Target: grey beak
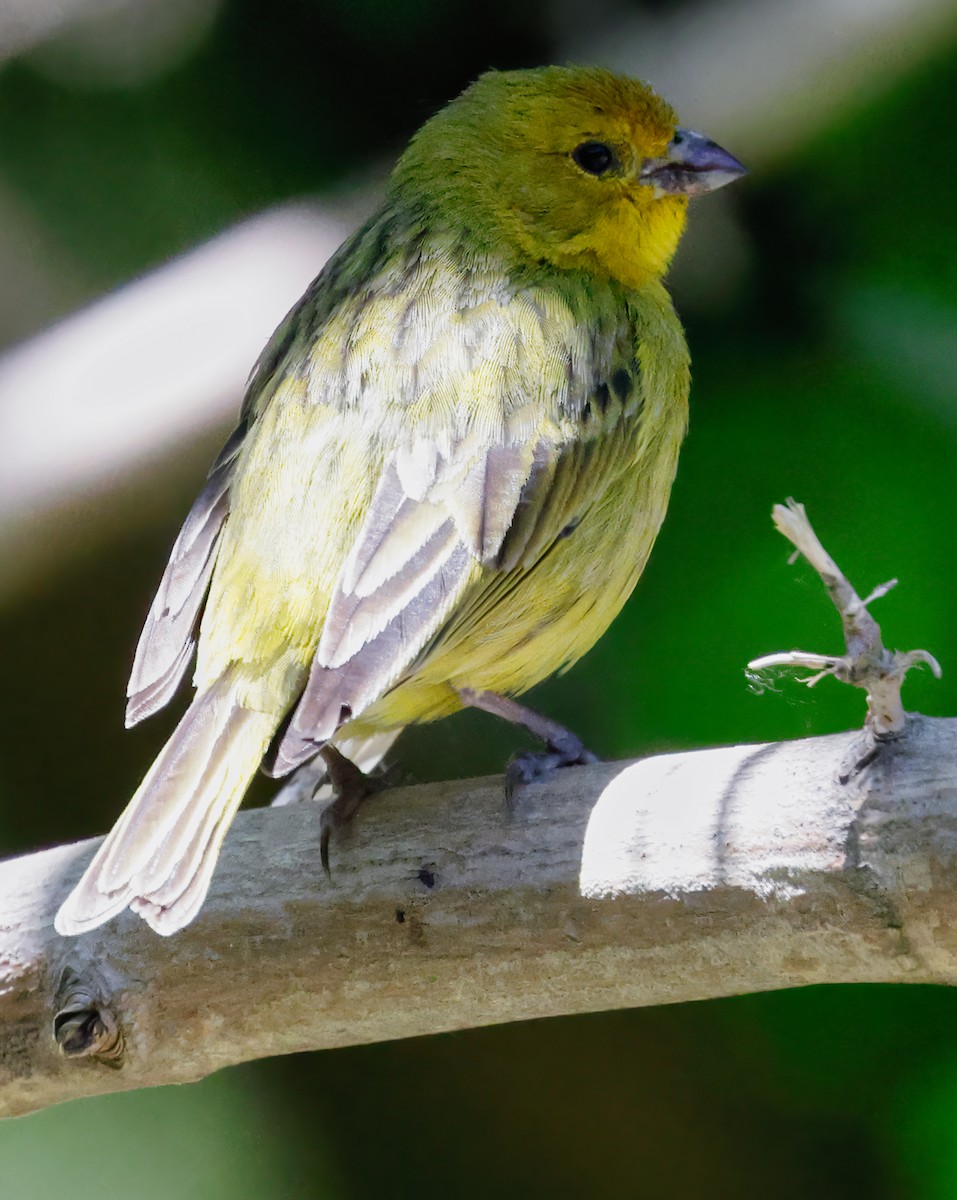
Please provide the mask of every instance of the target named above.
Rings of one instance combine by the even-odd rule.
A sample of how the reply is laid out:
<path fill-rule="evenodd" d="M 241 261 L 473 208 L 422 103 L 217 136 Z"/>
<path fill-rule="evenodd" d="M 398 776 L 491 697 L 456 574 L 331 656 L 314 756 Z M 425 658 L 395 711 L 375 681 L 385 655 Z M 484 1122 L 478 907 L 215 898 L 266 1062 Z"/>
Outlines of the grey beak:
<path fill-rule="evenodd" d="M 639 172 L 639 180 L 654 187 L 656 196 L 671 195 L 697 196 L 720 188 L 746 174 L 746 168 L 728 152 L 701 133 L 678 128 L 663 158 L 645 160 Z"/>

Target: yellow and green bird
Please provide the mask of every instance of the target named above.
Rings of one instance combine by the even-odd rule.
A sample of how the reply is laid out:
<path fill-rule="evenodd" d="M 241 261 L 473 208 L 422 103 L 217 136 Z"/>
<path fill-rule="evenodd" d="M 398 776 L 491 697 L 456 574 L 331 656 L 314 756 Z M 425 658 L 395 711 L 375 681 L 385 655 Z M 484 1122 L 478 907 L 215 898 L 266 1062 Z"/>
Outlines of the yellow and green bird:
<path fill-rule="evenodd" d="M 736 159 L 701 134 L 679 128 L 674 112 L 646 84 L 597 69 L 553 68 L 487 73 L 419 129 L 397 164 L 380 209 L 337 252 L 279 328 L 253 370 L 239 422 L 183 526 L 140 638 L 128 691 L 128 725 L 156 711 L 172 697 L 196 650 L 194 701 L 56 918 L 63 935 L 92 929 L 129 906 L 162 935 L 187 925 L 203 902 L 227 828 L 259 766 L 284 775 L 323 752 L 330 761 L 374 765 L 405 725 L 441 718 L 471 703 L 523 719 L 512 697 L 578 659 L 602 635 L 635 586 L 663 520 L 686 423 L 690 365 L 683 331 L 662 280 L 683 231 L 689 197 L 718 188 L 744 173 Z M 587 758 L 577 740 L 543 720 L 547 765 Z"/>

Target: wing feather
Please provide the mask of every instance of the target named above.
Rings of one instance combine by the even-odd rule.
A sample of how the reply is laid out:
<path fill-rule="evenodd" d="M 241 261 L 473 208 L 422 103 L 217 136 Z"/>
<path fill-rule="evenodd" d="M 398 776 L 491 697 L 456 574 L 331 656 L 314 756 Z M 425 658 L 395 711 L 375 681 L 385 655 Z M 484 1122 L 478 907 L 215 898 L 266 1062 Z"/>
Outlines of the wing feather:
<path fill-rule="evenodd" d="M 589 507 L 602 492 L 606 479 L 615 472 L 607 438 L 569 443 L 559 448 L 540 442 L 535 448 L 532 467 L 514 512 L 514 517 L 497 557 L 497 564 L 502 574 L 508 576 L 518 568 L 529 569 L 544 556 L 556 540 L 569 535 L 583 518 Z"/>
<path fill-rule="evenodd" d="M 409 557 L 410 551 L 427 542 L 448 519 L 448 514 L 438 505 L 417 503 L 406 491 L 393 464 L 389 464 L 385 469 L 372 502 L 370 511 L 345 565 L 339 586 L 342 592 L 369 596 L 400 570 Z"/>
<path fill-rule="evenodd" d="M 532 462 L 532 454 L 526 446 L 502 444 L 488 447 L 486 451 L 464 475 L 458 487 L 450 491 L 446 502 L 464 542 L 475 558 L 483 562 L 492 560 L 499 550 L 513 519 L 522 490 L 528 480 Z"/>
<path fill-rule="evenodd" d="M 453 522 L 446 517 L 445 523 L 408 557 L 402 568 L 373 591 L 363 593 L 338 591 L 334 597 L 325 622 L 316 658 L 323 667 L 340 667 L 359 653 L 366 644 L 372 641 L 392 622 L 401 616 L 403 612 L 441 571 L 460 544 Z"/>
<path fill-rule="evenodd" d="M 280 777 L 309 760 L 353 713 L 360 713 L 386 691 L 415 657 L 445 619 L 467 580 L 471 558 L 464 545 L 459 541 L 435 573 L 414 597 L 405 604 L 376 636 L 338 667 L 324 666 L 317 658 L 313 662 L 305 689 L 277 746 L 271 773 Z"/>
<path fill-rule="evenodd" d="M 236 461 L 246 431 L 244 422 L 231 436 L 213 466 L 206 483 L 189 512 L 175 543 L 139 639 L 127 691 L 126 725 L 132 726 L 164 706 L 175 692 L 191 660 L 195 646 L 195 629 L 214 567 L 218 540 L 229 509 L 228 492 Z"/>

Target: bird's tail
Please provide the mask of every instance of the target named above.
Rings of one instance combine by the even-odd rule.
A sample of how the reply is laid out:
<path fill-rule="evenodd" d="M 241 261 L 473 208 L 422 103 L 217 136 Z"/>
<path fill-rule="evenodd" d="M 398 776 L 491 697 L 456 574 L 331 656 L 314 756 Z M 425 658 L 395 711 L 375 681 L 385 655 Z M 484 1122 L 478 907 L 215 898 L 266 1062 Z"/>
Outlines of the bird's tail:
<path fill-rule="evenodd" d="M 225 833 L 279 723 L 279 717 L 245 708 L 238 702 L 233 681 L 227 673 L 208 690 L 198 694 L 81 879 L 58 912 L 54 925 L 61 935 L 74 935 L 95 928 L 129 906 L 160 934 L 170 935 L 193 920 L 205 897 Z"/>

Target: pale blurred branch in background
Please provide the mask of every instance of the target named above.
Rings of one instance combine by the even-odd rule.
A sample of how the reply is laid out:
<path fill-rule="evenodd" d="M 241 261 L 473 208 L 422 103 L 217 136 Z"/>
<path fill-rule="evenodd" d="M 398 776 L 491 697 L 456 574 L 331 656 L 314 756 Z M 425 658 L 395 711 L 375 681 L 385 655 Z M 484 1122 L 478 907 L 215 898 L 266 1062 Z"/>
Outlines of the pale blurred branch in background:
<path fill-rule="evenodd" d="M 115 82 L 118 65 L 127 79 L 135 63 L 138 77 L 143 79 L 145 67 L 160 70 L 189 50 L 208 30 L 223 0 L 0 0 L 0 62 L 36 50 L 47 56 L 51 64 L 60 58 L 66 71 L 78 71 L 98 62 L 108 65 L 110 78 Z M 73 64 L 66 65 L 66 57 L 73 57 Z"/>
<path fill-rule="evenodd" d="M 77 535 L 67 520 L 72 505 L 83 503 L 89 520 L 97 503 L 111 509 L 119 492 L 125 496 L 119 520 L 137 520 L 130 489 L 141 474 L 145 488 L 153 485 L 157 466 L 170 467 L 194 438 L 233 422 L 251 364 L 288 305 L 307 285 L 317 268 L 335 249 L 354 222 L 310 207 L 296 206 L 267 212 L 81 311 L 0 359 L 0 516 L 1 600 Z"/>
<path fill-rule="evenodd" d="M 825 126 L 834 124 L 844 110 L 865 106 L 875 95 L 893 88 L 901 76 L 925 58 L 949 45 L 957 34 L 957 7 L 949 0 L 751 0 L 717 0 L 713 3 L 687 4 L 660 17 L 641 11 L 589 36 L 581 17 L 587 10 L 577 5 L 576 40 L 568 42 L 568 52 L 647 79 L 670 99 L 688 126 L 700 125 L 728 141 L 733 133 L 735 151 L 753 163 L 769 164 L 786 157 Z"/>
<path fill-rule="evenodd" d="M 354 221 L 322 206 L 298 206 L 267 212 L 86 308 L 0 359 L 0 600 L 84 543 L 76 522 L 104 539 L 138 521 L 137 493 L 146 495 L 198 437 L 227 428 L 238 407 L 244 379 L 266 338 Z M 957 7 L 949 0 L 742 0 L 693 6 L 662 16 L 616 17 L 599 33 L 581 27 L 583 9 L 557 5 L 553 17 L 565 47 L 556 60 L 597 61 L 650 80 L 675 103 L 687 123 L 704 125 L 756 169 L 788 155 L 839 113 L 894 81 L 957 34 Z M 725 280 L 745 240 L 724 206 L 714 202 L 696 212 L 683 261 L 698 281 Z M 0 2 L 0 46 L 11 53 L 42 40 L 46 12 L 78 12 L 82 5 Z M 47 266 L 36 263 L 29 295 L 38 318 L 47 298 L 54 313 L 58 271 L 49 244 L 42 246 Z M 5 205 L 0 261 L 22 262 L 16 205 Z M 356 193 L 355 212 L 369 204 L 368 190 Z M 29 241 L 43 245 L 42 233 L 34 230 Z"/>

